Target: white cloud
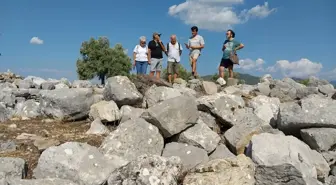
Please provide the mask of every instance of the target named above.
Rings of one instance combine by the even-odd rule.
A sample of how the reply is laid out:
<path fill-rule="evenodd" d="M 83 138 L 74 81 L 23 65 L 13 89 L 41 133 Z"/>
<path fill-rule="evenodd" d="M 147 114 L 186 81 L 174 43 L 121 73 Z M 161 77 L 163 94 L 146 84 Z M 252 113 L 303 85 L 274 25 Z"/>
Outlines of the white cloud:
<path fill-rule="evenodd" d="M 279 72 L 284 76 L 301 78 L 305 78 L 309 76 L 315 76 L 320 72 L 323 67 L 322 63 L 313 62 L 307 59 L 303 58 L 297 61 L 291 62 L 287 60 L 281 60 L 277 61 L 275 65 L 267 68 L 266 71 L 273 73 Z"/>
<path fill-rule="evenodd" d="M 248 12 L 249 15 L 255 17 L 264 18 L 270 15 L 271 13 L 276 11 L 276 9 L 275 8 L 271 9 L 269 9 L 268 2 L 265 2 L 265 4 L 261 6 L 259 5 L 256 6 L 250 9 Z"/>
<path fill-rule="evenodd" d="M 249 10 L 236 11 L 233 7 L 234 4 L 239 4 L 245 2 L 242 0 L 187 0 L 180 4 L 171 6 L 168 11 L 169 15 L 176 17 L 182 20 L 185 24 L 192 25 L 196 25 L 200 28 L 206 29 L 214 31 L 223 31 L 233 26 L 233 25 L 245 23 L 250 17 L 265 18 L 277 9 L 270 9 L 267 2 L 263 5 L 258 5 L 254 7 Z"/>
<path fill-rule="evenodd" d="M 39 45 L 44 43 L 44 41 L 37 37 L 32 37 L 30 41 L 31 44 L 38 44 Z"/>
<path fill-rule="evenodd" d="M 250 70 L 262 71 L 264 70 L 263 67 L 264 63 L 265 65 L 265 61 L 263 59 L 259 58 L 257 60 L 247 59 L 243 59 L 239 61 L 240 64 L 236 67 L 239 68 L 245 71 L 247 70 L 251 71 Z"/>
<path fill-rule="evenodd" d="M 321 78 L 329 80 L 336 80 L 336 68 L 330 71 L 324 72 L 321 74 L 320 75 Z"/>

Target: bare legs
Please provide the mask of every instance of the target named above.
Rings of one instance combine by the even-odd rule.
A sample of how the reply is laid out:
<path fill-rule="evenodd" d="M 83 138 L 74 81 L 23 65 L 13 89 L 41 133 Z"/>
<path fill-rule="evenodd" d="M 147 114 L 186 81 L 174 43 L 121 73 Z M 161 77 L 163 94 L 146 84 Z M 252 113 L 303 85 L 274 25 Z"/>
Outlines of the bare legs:
<path fill-rule="evenodd" d="M 219 69 L 219 77 L 224 78 L 225 74 L 224 75 L 225 71 L 225 68 L 222 66 L 220 66 Z M 233 72 L 233 65 L 232 65 L 228 67 L 229 77 L 229 78 L 233 78 L 234 77 Z"/>

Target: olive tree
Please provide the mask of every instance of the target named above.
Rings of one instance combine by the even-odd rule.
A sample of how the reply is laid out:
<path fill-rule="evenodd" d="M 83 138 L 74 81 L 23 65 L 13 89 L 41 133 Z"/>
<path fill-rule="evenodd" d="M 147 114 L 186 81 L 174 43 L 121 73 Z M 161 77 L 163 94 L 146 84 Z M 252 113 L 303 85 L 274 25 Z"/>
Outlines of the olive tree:
<path fill-rule="evenodd" d="M 93 79 L 94 77 L 98 77 L 102 84 L 105 84 L 105 79 L 109 77 L 114 76 L 120 75 L 125 76 L 129 74 L 132 67 L 130 58 L 124 51 L 124 49 L 121 44 L 117 44 L 112 48 L 110 47 L 110 43 L 107 37 L 99 37 L 98 39 L 90 38 L 89 41 L 84 41 L 81 46 L 80 51 L 81 58 L 78 59 L 76 63 L 77 68 L 77 72 L 79 79 L 84 80 Z"/>

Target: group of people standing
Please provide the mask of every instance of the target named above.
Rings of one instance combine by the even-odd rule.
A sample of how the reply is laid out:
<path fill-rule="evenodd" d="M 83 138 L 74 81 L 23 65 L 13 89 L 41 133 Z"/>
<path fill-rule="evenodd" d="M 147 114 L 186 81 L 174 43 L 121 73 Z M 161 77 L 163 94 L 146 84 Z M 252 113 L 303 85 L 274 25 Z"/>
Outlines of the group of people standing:
<path fill-rule="evenodd" d="M 163 53 L 165 53 L 167 57 L 167 63 L 168 81 L 171 83 L 175 81 L 179 74 L 179 67 L 181 59 L 183 48 L 181 44 L 177 42 L 176 35 L 170 35 L 170 42 L 164 45 L 161 40 L 161 34 L 154 31 L 153 35 L 153 39 L 146 45 L 146 37 L 141 35 L 139 44 L 134 47 L 133 54 L 133 66 L 136 68 L 137 74 L 146 74 L 147 72 L 148 64 L 150 67 L 150 76 L 154 77 L 156 73 L 156 78 L 160 78 L 163 65 Z M 226 39 L 222 47 L 223 55 L 222 59 L 219 66 L 219 76 L 224 78 L 224 70 L 226 67 L 229 71 L 229 77 L 233 79 L 233 67 L 234 63 L 231 61 L 230 56 L 231 54 L 244 47 L 244 45 L 235 39 L 235 34 L 232 30 L 228 30 L 226 34 Z M 188 39 L 188 43 L 184 43 L 185 47 L 189 50 L 189 61 L 191 66 L 192 72 L 192 77 L 197 79 L 197 61 L 205 44 L 204 40 L 202 36 L 198 34 L 198 28 L 194 25 L 191 29 L 192 36 Z"/>

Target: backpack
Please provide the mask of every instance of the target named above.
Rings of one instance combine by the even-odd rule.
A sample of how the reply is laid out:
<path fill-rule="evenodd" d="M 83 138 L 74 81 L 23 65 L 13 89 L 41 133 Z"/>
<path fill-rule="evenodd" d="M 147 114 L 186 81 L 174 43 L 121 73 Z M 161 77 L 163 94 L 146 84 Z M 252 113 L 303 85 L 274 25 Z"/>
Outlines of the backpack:
<path fill-rule="evenodd" d="M 179 53 L 181 53 L 181 49 L 179 48 L 181 48 L 180 43 L 178 43 L 179 51 Z M 167 53 L 169 50 L 169 43 L 167 43 Z"/>

